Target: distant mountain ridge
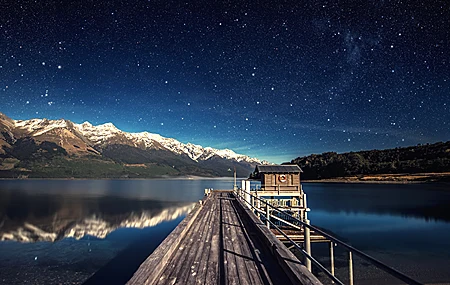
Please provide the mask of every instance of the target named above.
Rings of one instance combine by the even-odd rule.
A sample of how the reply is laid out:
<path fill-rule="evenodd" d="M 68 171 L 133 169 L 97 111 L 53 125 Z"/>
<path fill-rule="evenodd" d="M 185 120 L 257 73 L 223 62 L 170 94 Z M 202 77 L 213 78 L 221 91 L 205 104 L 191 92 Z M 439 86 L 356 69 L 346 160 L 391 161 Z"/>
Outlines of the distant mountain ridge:
<path fill-rule="evenodd" d="M 0 112 L 0 176 L 7 177 L 17 175 L 32 177 L 146 177 L 192 175 L 205 176 L 230 176 L 230 170 L 235 168 L 239 176 L 247 176 L 253 169 L 256 164 L 266 164 L 267 162 L 244 155 L 238 154 L 228 149 L 217 149 L 209 147 L 204 147 L 190 143 L 184 144 L 175 139 L 147 132 L 135 133 L 124 132 L 110 123 L 95 126 L 88 122 L 77 124 L 65 119 L 55 120 L 41 119 L 19 120 L 12 120 Z"/>
<path fill-rule="evenodd" d="M 301 178 L 310 180 L 321 179 L 328 179 L 358 175 L 375 174 L 395 174 L 436 173 L 450 172 L 450 141 L 391 149 L 361 151 L 344 153 L 328 152 L 320 154 L 314 154 L 307 156 L 297 158 L 291 161 L 301 167 L 304 172 Z"/>

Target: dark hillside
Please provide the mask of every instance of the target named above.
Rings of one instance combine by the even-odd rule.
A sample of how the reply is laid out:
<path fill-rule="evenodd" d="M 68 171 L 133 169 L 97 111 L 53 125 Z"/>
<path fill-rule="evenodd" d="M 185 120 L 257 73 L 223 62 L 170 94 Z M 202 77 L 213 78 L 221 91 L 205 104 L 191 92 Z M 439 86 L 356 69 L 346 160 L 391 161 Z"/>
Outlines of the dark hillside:
<path fill-rule="evenodd" d="M 324 179 L 367 174 L 388 174 L 409 173 L 450 172 L 450 141 L 400 148 L 381 150 L 374 150 L 344 153 L 329 152 L 321 154 L 314 154 L 303 157 L 299 157 L 291 161 L 291 163 L 296 163 L 302 168 L 304 172 L 301 176 L 305 179 Z"/>

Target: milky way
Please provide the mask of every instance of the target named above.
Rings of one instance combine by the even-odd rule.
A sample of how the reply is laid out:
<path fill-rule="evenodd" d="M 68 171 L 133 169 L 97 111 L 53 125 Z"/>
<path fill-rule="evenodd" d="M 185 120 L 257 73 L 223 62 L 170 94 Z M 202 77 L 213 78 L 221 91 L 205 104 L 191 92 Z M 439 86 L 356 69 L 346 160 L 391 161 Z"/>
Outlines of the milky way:
<path fill-rule="evenodd" d="M 126 131 L 135 132 L 146 130 L 183 141 L 219 148 L 231 148 L 237 152 L 277 162 L 290 160 L 298 156 L 329 151 L 355 151 L 363 149 L 386 148 L 450 140 L 450 6 L 448 1 L 186 1 L 7 1 L 0 3 L 0 111 L 15 119 L 45 118 L 54 119 L 64 118 L 80 123 L 87 120 L 94 124 L 109 122 Z"/>

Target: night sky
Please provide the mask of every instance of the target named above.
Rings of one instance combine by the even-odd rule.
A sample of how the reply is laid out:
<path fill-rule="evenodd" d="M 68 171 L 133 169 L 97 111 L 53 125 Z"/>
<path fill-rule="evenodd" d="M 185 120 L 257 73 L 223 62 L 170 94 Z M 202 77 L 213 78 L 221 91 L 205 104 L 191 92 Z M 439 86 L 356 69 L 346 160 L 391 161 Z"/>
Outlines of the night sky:
<path fill-rule="evenodd" d="M 376 148 L 380 149 L 450 140 L 450 5 L 448 1 L 159 1 L 20 1 L 2 0 L 0 7 L 0 111 L 15 119 L 45 118 L 54 119 L 64 118 L 79 123 L 86 121 L 96 124 L 111 122 L 124 131 L 132 132 L 147 131 L 206 146 L 232 149 L 237 152 L 276 162 L 288 161 L 298 156 L 329 151 L 342 152 Z"/>

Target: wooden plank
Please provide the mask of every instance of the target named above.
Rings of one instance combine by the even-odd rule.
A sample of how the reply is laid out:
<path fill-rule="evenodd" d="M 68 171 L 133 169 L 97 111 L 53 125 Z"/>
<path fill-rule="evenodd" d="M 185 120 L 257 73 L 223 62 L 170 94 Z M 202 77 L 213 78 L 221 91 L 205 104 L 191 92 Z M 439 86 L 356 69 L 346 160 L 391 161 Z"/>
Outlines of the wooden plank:
<path fill-rule="evenodd" d="M 200 214 L 202 217 L 198 217 L 198 222 L 199 226 L 195 230 L 190 238 L 187 242 L 186 250 L 189 252 L 188 256 L 182 259 L 178 260 L 178 264 L 183 264 L 183 266 L 178 266 L 182 268 L 177 275 L 177 283 L 182 284 L 186 284 L 189 278 L 190 280 L 191 274 L 197 275 L 196 271 L 192 271 L 195 267 L 195 263 L 201 254 L 203 249 L 202 235 L 211 215 L 212 202 L 210 200 L 210 206 L 207 211 Z"/>
<path fill-rule="evenodd" d="M 233 242 L 231 238 L 230 227 L 230 223 L 232 223 L 229 216 L 229 200 L 223 199 L 220 197 L 221 212 L 221 216 L 222 238 L 224 254 L 223 253 L 224 259 L 224 269 L 225 269 L 224 273 L 226 277 L 227 284 L 240 284 L 239 280 L 238 271 L 236 264 L 236 257 L 233 253 L 234 251 Z"/>
<path fill-rule="evenodd" d="M 220 262 L 224 263 L 220 258 L 220 211 L 219 202 L 216 195 L 214 197 L 214 202 L 216 205 L 215 209 L 213 213 L 214 215 L 213 225 L 211 231 L 212 232 L 211 237 L 211 247 L 210 251 L 208 255 L 207 264 L 207 268 L 206 273 L 203 280 L 205 285 L 219 284 L 220 274 L 224 274 L 220 268 Z"/>
<path fill-rule="evenodd" d="M 242 259 L 238 256 L 239 252 L 239 245 L 237 244 L 236 225 L 236 220 L 231 213 L 230 200 L 229 199 L 225 200 L 222 200 L 223 208 L 223 220 L 224 232 L 223 237 L 225 241 L 225 255 L 226 267 L 228 270 L 227 279 L 229 284 L 248 284 L 248 274 L 242 269 L 245 269 L 245 265 Z"/>
<path fill-rule="evenodd" d="M 154 284 L 154 277 L 159 275 L 164 268 L 167 262 L 171 257 L 180 242 L 195 220 L 202 207 L 199 203 L 186 217 L 157 248 L 141 265 L 134 275 L 126 284 L 134 284 L 138 285 L 145 284 Z"/>
<path fill-rule="evenodd" d="M 242 284 L 264 284 L 260 275 L 261 272 L 259 271 L 257 263 L 260 262 L 254 253 L 252 253 L 250 248 L 253 247 L 247 234 L 244 228 L 244 226 L 237 213 L 232 203 L 235 201 L 230 201 L 229 205 L 230 209 L 230 214 L 233 218 L 233 226 L 231 230 L 232 237 L 234 244 L 234 248 L 237 255 L 237 263 L 238 271 L 240 278 Z"/>
<path fill-rule="evenodd" d="M 204 282 L 207 270 L 208 270 L 207 263 L 209 257 L 209 253 L 211 250 L 212 232 L 212 227 L 216 226 L 216 211 L 217 205 L 216 201 L 213 201 L 210 211 L 211 215 L 209 221 L 205 226 L 204 231 L 202 235 L 204 243 L 201 247 L 202 247 L 201 251 L 202 253 L 199 258 L 196 262 L 197 271 L 195 276 L 189 280 L 187 284 L 203 284 Z"/>
<path fill-rule="evenodd" d="M 281 194 L 278 194 L 278 190 L 259 190 L 258 192 L 257 190 L 258 196 L 263 197 L 268 197 L 275 196 L 273 197 L 280 196 L 287 196 L 298 197 L 302 197 L 302 193 L 299 191 L 288 190 L 286 191 L 281 191 Z"/>
<path fill-rule="evenodd" d="M 211 199 L 208 198 L 205 203 L 198 216 L 196 220 L 189 230 L 186 234 L 177 250 L 168 264 L 155 284 L 167 284 L 167 282 L 174 284 L 183 284 L 179 281 L 188 277 L 185 276 L 189 274 L 190 268 L 185 264 L 187 263 L 191 264 L 194 257 L 195 251 L 194 245 L 196 247 L 192 241 L 195 239 L 196 234 L 199 230 L 204 225 L 202 222 L 205 217 L 205 214 L 208 213 L 212 203 Z"/>
<path fill-rule="evenodd" d="M 240 229 L 240 225 L 234 212 L 231 206 L 231 202 L 229 199 L 226 204 L 227 204 L 227 212 L 229 227 L 229 234 L 233 247 L 233 251 L 229 254 L 234 254 L 236 262 L 237 273 L 239 280 L 241 284 L 251 284 L 248 271 L 247 266 L 245 259 L 250 257 L 244 255 L 243 248 L 248 246 L 241 240 L 245 237 Z M 239 235 L 237 234 L 239 230 Z"/>
<path fill-rule="evenodd" d="M 324 237 L 320 235 L 311 235 L 310 237 L 310 241 L 316 243 L 330 242 L 330 240 L 329 240 Z M 288 237 L 295 241 L 300 243 L 304 242 L 304 236 L 302 235 L 294 235 L 288 234 Z M 275 234 L 276 237 L 281 241 L 287 241 L 287 240 L 283 235 L 279 234 Z"/>
<path fill-rule="evenodd" d="M 246 207 L 239 201 L 239 205 L 241 208 L 253 222 L 256 226 L 263 241 L 270 248 L 272 248 L 272 252 L 273 256 L 277 259 L 279 264 L 282 268 L 293 284 L 297 284 L 312 285 L 322 284 L 312 273 L 308 271 L 306 267 L 296 258 L 294 254 L 287 249 L 275 236 L 254 214 L 251 210 Z"/>
<path fill-rule="evenodd" d="M 215 204 L 212 198 L 210 202 L 211 205 L 206 213 L 204 213 L 204 218 L 200 221 L 201 225 L 200 229 L 195 234 L 195 238 L 190 241 L 192 245 L 191 251 L 194 253 L 194 257 L 192 261 L 188 260 L 180 260 L 180 262 L 184 262 L 183 266 L 187 269 L 184 273 L 182 272 L 179 279 L 181 284 L 197 284 L 199 272 L 202 268 L 201 261 L 205 259 L 204 257 L 208 252 L 209 249 L 206 249 L 206 245 L 210 244 L 209 240 L 211 236 L 210 226 L 213 219 L 214 210 L 216 203 Z"/>

